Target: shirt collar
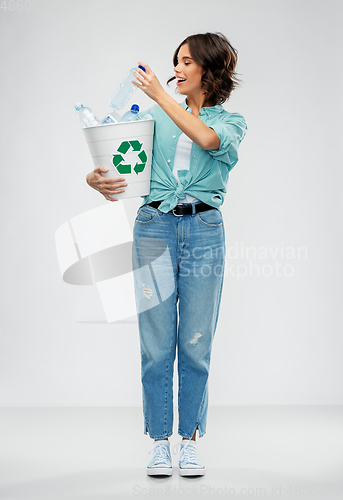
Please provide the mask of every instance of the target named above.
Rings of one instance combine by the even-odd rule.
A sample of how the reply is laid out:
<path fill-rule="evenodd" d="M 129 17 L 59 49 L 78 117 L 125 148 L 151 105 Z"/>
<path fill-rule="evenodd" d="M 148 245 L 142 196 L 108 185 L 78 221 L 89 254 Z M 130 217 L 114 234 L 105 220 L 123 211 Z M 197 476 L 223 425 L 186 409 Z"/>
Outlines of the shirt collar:
<path fill-rule="evenodd" d="M 212 115 L 217 114 L 222 112 L 224 108 L 223 107 L 222 105 L 214 105 L 216 106 L 202 107 L 200 111 L 200 116 L 205 114 L 206 115 Z M 186 100 L 186 99 L 181 103 L 180 104 L 181 106 L 188 111 L 191 112 L 191 108 L 187 105 Z"/>

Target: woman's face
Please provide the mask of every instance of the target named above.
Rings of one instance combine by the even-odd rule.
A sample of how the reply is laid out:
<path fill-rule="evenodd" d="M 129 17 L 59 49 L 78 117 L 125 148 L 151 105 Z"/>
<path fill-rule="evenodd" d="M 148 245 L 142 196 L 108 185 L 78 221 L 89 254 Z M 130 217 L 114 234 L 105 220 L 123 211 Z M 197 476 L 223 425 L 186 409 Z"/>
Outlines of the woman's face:
<path fill-rule="evenodd" d="M 201 87 L 201 78 L 205 71 L 203 70 L 202 66 L 195 62 L 192 58 L 187 44 L 181 46 L 177 57 L 178 63 L 174 70 L 177 81 L 176 84 L 177 85 L 179 94 L 188 95 L 194 95 L 203 94 Z"/>

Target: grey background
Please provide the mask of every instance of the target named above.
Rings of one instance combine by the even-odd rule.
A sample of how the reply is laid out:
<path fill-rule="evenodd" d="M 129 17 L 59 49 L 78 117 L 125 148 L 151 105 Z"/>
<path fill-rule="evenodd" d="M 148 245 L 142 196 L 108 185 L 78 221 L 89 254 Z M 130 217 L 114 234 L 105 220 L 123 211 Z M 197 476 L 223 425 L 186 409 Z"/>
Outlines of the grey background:
<path fill-rule="evenodd" d="M 228 0 L 207 2 L 175 0 L 167 5 L 159 1 L 38 1 L 35 8 L 20 11 L 18 1 L 14 10 L 0 10 L 1 84 L 1 253 L 0 405 L 132 405 L 141 404 L 139 337 L 136 317 L 120 323 L 106 324 L 100 300 L 94 288 L 67 285 L 62 281 L 56 257 L 54 234 L 58 227 L 73 217 L 108 202 L 85 184 L 85 175 L 94 168 L 72 105 L 79 100 L 92 107 L 100 116 L 106 113 L 108 99 L 128 70 L 140 61 L 147 62 L 163 84 L 173 75 L 172 56 L 177 45 L 189 34 L 208 31 L 222 31 L 239 51 L 238 71 L 244 81 L 224 108 L 244 114 L 249 130 L 240 148 L 240 160 L 230 175 L 225 203 L 221 207 L 224 217 L 228 250 L 227 267 L 220 316 L 213 348 L 210 382 L 210 405 L 253 404 L 308 404 L 337 405 L 343 403 L 342 374 L 342 203 L 342 71 L 341 60 L 343 3 L 331 0 Z M 246 257 L 247 246 L 256 250 L 255 272 L 239 278 L 238 269 L 249 270 L 250 256 Z M 125 202 L 133 224 L 134 214 L 142 199 Z M 142 93 L 136 100 L 144 110 L 154 103 Z M 244 253 L 243 258 L 235 255 L 235 248 Z M 172 87 L 168 91 L 180 102 Z"/>

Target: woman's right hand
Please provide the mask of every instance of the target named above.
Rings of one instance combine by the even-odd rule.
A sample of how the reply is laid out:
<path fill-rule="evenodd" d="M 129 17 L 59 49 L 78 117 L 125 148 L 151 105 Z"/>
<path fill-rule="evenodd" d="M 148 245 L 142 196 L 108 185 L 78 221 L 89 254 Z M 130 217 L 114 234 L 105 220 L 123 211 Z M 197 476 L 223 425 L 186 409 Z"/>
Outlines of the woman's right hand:
<path fill-rule="evenodd" d="M 86 176 L 86 180 L 89 186 L 98 191 L 109 201 L 118 201 L 118 199 L 110 197 L 109 195 L 118 194 L 126 190 L 121 188 L 128 185 L 124 182 L 125 178 L 121 177 L 117 178 L 107 178 L 102 176 L 100 172 L 107 172 L 108 168 L 100 166 L 96 168 Z"/>

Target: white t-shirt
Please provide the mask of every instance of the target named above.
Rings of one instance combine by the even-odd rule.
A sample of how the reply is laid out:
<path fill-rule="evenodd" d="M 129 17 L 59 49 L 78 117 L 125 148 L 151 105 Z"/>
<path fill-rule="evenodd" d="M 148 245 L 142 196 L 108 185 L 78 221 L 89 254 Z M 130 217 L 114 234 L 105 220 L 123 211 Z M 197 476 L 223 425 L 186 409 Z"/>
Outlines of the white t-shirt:
<path fill-rule="evenodd" d="M 177 171 L 180 170 L 189 170 L 190 166 L 190 160 L 192 144 L 193 143 L 191 139 L 183 133 L 179 137 L 175 152 L 174 162 L 173 169 L 173 173 L 177 181 L 179 182 Z M 178 204 L 199 202 L 200 200 L 186 193 L 186 197 L 179 200 Z"/>

